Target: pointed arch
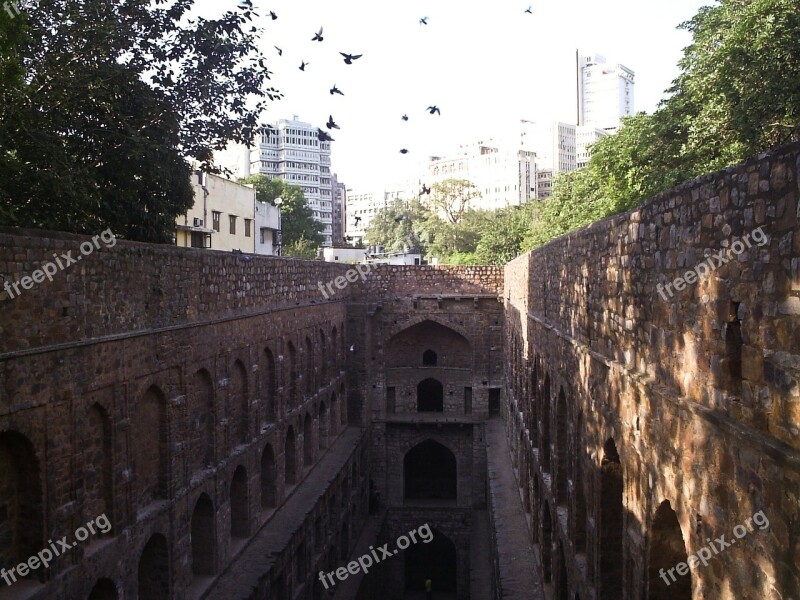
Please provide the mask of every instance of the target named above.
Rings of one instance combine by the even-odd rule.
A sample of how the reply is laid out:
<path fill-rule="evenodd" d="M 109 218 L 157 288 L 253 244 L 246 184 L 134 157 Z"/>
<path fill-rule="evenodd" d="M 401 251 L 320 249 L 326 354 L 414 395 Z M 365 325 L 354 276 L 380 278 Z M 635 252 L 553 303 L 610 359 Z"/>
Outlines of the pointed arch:
<path fill-rule="evenodd" d="M 171 594 L 171 579 L 169 553 L 167 541 L 164 535 L 157 533 L 152 535 L 142 551 L 138 566 L 138 598 L 150 600 L 170 600 Z"/>
<path fill-rule="evenodd" d="M 95 402 L 89 409 L 87 414 L 88 428 L 88 435 L 84 442 L 84 491 L 85 495 L 84 506 L 87 515 L 98 515 L 105 514 L 113 523 L 113 495 L 112 478 L 113 460 L 112 427 L 110 418 L 104 407 Z"/>
<path fill-rule="evenodd" d="M 260 469 L 261 505 L 263 509 L 274 508 L 277 504 L 277 477 L 274 451 L 270 444 L 266 444 L 261 456 Z"/>
<path fill-rule="evenodd" d="M 231 520 L 230 527 L 231 537 L 238 538 L 245 538 L 249 536 L 249 500 L 247 472 L 244 466 L 240 465 L 236 468 L 231 482 L 230 493 L 230 516 Z"/>
<path fill-rule="evenodd" d="M 659 506 L 655 514 L 651 529 L 648 568 L 649 591 L 648 600 L 692 600 L 692 575 L 691 570 L 684 576 L 677 575 L 675 582 L 660 573 L 673 569 L 678 563 L 688 563 L 688 558 L 684 538 L 678 518 L 669 501 L 665 500 Z M 665 583 L 666 578 L 669 584 Z"/>
<path fill-rule="evenodd" d="M 434 440 L 428 439 L 416 445 L 405 454 L 403 461 L 404 487 L 404 500 L 457 500 L 457 459 L 451 450 Z"/>
<path fill-rule="evenodd" d="M 602 597 L 622 597 L 623 572 L 623 491 L 624 487 L 622 466 L 613 437 L 609 438 L 604 445 L 601 465 L 600 518 L 600 587 Z"/>
<path fill-rule="evenodd" d="M 203 493 L 197 498 L 191 519 L 191 550 L 192 572 L 194 576 L 213 575 L 215 571 L 216 540 L 215 527 L 215 519 L 213 503 L 207 494 Z"/>
<path fill-rule="evenodd" d="M 43 501 L 41 476 L 39 462 L 33 445 L 28 438 L 16 431 L 8 430 L 0 433 L 0 495 L 5 505 L 5 517 L 0 523 L 0 539 L 5 541 L 0 546 L 0 565 L 7 567 L 15 566 L 33 556 L 43 547 L 44 541 Z"/>
<path fill-rule="evenodd" d="M 296 446 L 295 433 L 293 427 L 289 426 L 286 433 L 284 448 L 284 477 L 286 486 L 296 484 L 297 480 L 296 465 Z"/>
<path fill-rule="evenodd" d="M 187 410 L 189 421 L 189 469 L 192 474 L 209 467 L 213 464 L 215 443 L 214 392 L 213 380 L 209 372 L 201 367 L 192 377 Z"/>
<path fill-rule="evenodd" d="M 249 386 L 247 372 L 244 363 L 238 359 L 234 362 L 231 376 L 229 414 L 228 416 L 231 429 L 230 441 L 231 447 L 241 444 L 246 443 L 248 439 L 249 419 Z"/>
<path fill-rule="evenodd" d="M 130 440 L 132 444 L 135 496 L 138 500 L 137 508 L 141 510 L 157 499 L 167 499 L 169 454 L 167 408 L 166 397 L 158 387 L 153 384 L 135 406 Z"/>

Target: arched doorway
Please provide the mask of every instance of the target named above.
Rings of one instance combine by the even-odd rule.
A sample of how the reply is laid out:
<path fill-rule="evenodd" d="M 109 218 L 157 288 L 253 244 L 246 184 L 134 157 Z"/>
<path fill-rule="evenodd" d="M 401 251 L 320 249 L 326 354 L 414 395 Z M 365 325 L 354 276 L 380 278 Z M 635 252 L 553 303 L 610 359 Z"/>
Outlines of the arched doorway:
<path fill-rule="evenodd" d="M 191 544 L 192 572 L 194 576 L 213 575 L 214 571 L 214 555 L 216 547 L 215 522 L 213 505 L 207 494 L 202 493 L 197 501 L 191 519 Z"/>
<path fill-rule="evenodd" d="M 420 382 L 417 387 L 417 412 L 443 412 L 443 386 L 437 379 L 429 378 Z"/>
<path fill-rule="evenodd" d="M 324 400 L 319 403 L 318 416 L 319 444 L 319 450 L 324 450 L 328 444 L 328 412 Z"/>
<path fill-rule="evenodd" d="M 682 577 L 673 569 L 680 563 L 687 563 L 688 558 L 680 525 L 676 514 L 672 508 L 669 501 L 664 501 L 657 509 L 653 522 L 651 533 L 648 574 L 649 582 L 649 600 L 692 600 L 692 578 L 691 571 Z"/>
<path fill-rule="evenodd" d="M 170 600 L 170 570 L 168 548 L 166 538 L 161 534 L 154 534 L 143 549 L 138 566 L 138 598 L 150 600 Z"/>
<path fill-rule="evenodd" d="M 304 466 L 311 466 L 313 462 L 313 425 L 311 416 L 307 413 L 304 418 L 303 431 L 303 454 Z"/>
<path fill-rule="evenodd" d="M 261 505 L 263 509 L 276 507 L 277 499 L 275 458 L 271 445 L 267 444 L 264 449 L 261 459 Z"/>
<path fill-rule="evenodd" d="M 88 600 L 117 600 L 119 596 L 116 586 L 113 581 L 107 578 L 101 578 L 96 583 L 89 595 Z"/>
<path fill-rule="evenodd" d="M 294 485 L 296 482 L 296 443 L 294 430 L 292 426 L 290 426 L 287 431 L 286 435 L 284 453 L 285 470 L 284 475 L 286 485 Z"/>
<path fill-rule="evenodd" d="M 240 465 L 236 468 L 231 484 L 230 498 L 231 536 L 237 538 L 245 538 L 249 536 L 248 484 L 246 470 L 244 466 Z"/>
<path fill-rule="evenodd" d="M 39 551 L 43 545 L 42 492 L 39 466 L 32 443 L 23 435 L 15 431 L 0 432 L 0 497 L 4 505 L 3 518 L 0 522 L 0 537 L 4 542 L 0 547 L 0 567 L 14 567 Z M 32 572 L 28 577 L 36 577 Z"/>
<path fill-rule="evenodd" d="M 620 458 L 613 439 L 608 439 L 604 446 L 601 466 L 600 517 L 600 572 L 601 596 L 610 598 L 615 597 L 622 597 L 623 569 L 622 543 L 623 527 L 623 476 Z"/>
<path fill-rule="evenodd" d="M 450 500 L 455 501 L 457 497 L 457 464 L 455 456 L 448 448 L 432 440 L 426 440 L 411 449 L 404 457 L 404 500 Z"/>
<path fill-rule="evenodd" d="M 421 592 L 425 590 L 425 581 L 430 578 L 435 598 L 439 594 L 455 594 L 457 590 L 457 576 L 458 566 L 456 546 L 450 539 L 438 530 L 432 529 L 433 537 L 428 543 L 411 544 L 404 552 L 405 588 L 406 592 Z"/>

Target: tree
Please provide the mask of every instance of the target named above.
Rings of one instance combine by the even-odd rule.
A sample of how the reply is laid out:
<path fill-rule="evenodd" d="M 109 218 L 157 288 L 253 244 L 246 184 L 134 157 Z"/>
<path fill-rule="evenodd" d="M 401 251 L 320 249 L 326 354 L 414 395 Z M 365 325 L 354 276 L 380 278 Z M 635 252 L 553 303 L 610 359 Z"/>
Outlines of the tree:
<path fill-rule="evenodd" d="M 255 187 L 257 200 L 275 205 L 275 198 L 281 197 L 282 201 L 280 206 L 281 216 L 281 226 L 282 252 L 284 256 L 295 256 L 305 258 L 316 258 L 316 250 L 324 241 L 322 234 L 324 227 L 320 222 L 314 219 L 313 212 L 308 206 L 302 189 L 298 186 L 286 183 L 284 180 L 276 178 L 272 179 L 264 174 L 257 174 L 238 181 Z"/>
<path fill-rule="evenodd" d="M 171 242 L 176 216 L 185 212 L 193 201 L 186 157 L 197 159 L 205 171 L 218 172 L 212 161 L 213 150 L 221 150 L 231 141 L 250 144 L 260 131 L 259 120 L 268 100 L 279 95 L 265 84 L 269 77 L 264 58 L 257 48 L 257 30 L 249 24 L 255 15 L 249 0 L 216 19 L 191 18 L 192 0 L 133 3 L 123 0 L 39 0 L 36 10 L 24 11 L 11 24 L 24 23 L 23 33 L 7 37 L 8 24 L 2 23 L 0 74 L 4 88 L 0 116 L 0 204 L 9 208 L 0 213 L 0 224 L 94 233 L 109 226 L 120 237 L 157 242 Z M 22 76 L 5 88 L 16 55 Z"/>
<path fill-rule="evenodd" d="M 468 208 L 471 201 L 480 197 L 480 193 L 471 182 L 461 179 L 448 179 L 431 185 L 431 205 L 439 211 L 447 221 L 454 224 L 460 222 Z"/>

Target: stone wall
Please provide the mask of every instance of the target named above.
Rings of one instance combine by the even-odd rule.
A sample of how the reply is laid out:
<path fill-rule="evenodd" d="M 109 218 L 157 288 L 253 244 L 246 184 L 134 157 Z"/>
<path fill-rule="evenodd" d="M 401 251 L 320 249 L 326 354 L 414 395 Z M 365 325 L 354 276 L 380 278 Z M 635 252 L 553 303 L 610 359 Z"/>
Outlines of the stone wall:
<path fill-rule="evenodd" d="M 0 271 L 12 284 L 66 253 L 82 259 L 13 298 L 0 291 L 0 553 L 0 566 L 9 570 L 47 546 L 47 540 L 69 535 L 104 513 L 113 529 L 78 544 L 6 591 L 30 598 L 107 598 L 109 593 L 129 598 L 270 598 L 319 597 L 322 593 L 315 572 L 334 569 L 347 557 L 364 524 L 372 468 L 370 429 L 374 352 L 380 353 L 382 328 L 373 326 L 375 312 L 394 305 L 393 294 L 418 289 L 436 295 L 465 291 L 472 295 L 455 321 L 473 320 L 471 337 L 483 326 L 482 317 L 468 314 L 493 297 L 494 345 L 500 345 L 500 269 L 378 267 L 365 281 L 349 281 L 333 296 L 323 294 L 326 283 L 346 276 L 349 266 L 124 242 L 81 254 L 81 244 L 92 244 L 88 236 L 4 229 L 0 233 Z M 499 388 L 502 369 L 497 361 L 491 383 Z M 485 411 L 485 399 L 477 392 L 476 411 Z M 251 549 L 269 547 L 268 560 Z M 467 503 L 476 495 L 465 482 Z M 472 448 L 464 452 L 470 469 Z"/>
<path fill-rule="evenodd" d="M 797 234 L 800 146 L 792 145 L 716 174 L 705 176 L 648 200 L 637 210 L 598 222 L 516 259 L 505 267 L 505 345 L 508 358 L 505 412 L 527 508 L 534 514 L 531 538 L 539 545 L 545 573 L 553 592 L 583 598 L 800 598 L 800 386 L 800 238 Z M 690 574 L 663 581 L 660 572 L 698 553 L 723 534 L 729 541 L 750 518 L 748 533 L 704 564 L 691 564 Z M 771 522 L 764 530 L 753 526 L 752 517 L 761 510 Z"/>

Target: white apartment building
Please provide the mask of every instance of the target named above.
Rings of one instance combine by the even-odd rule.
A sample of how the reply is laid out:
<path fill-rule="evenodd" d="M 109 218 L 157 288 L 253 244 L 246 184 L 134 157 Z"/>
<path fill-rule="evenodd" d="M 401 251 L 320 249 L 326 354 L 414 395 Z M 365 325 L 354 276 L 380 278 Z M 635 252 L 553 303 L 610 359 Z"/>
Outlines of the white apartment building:
<path fill-rule="evenodd" d="M 557 121 L 553 122 L 535 122 L 523 120 L 520 122 L 521 136 L 521 142 L 523 149 L 535 153 L 536 193 L 536 198 L 546 198 L 551 194 L 554 177 L 560 173 L 573 171 L 578 167 L 576 125 Z"/>
<path fill-rule="evenodd" d="M 345 184 L 339 181 L 337 176 L 334 172 L 332 179 L 332 189 L 333 193 L 332 202 L 332 246 L 343 245 L 345 234 L 345 209 L 347 198 L 347 193 Z"/>
<path fill-rule="evenodd" d="M 616 131 L 620 127 L 621 117 L 634 114 L 634 71 L 620 64 L 612 65 L 606 63 L 606 59 L 600 55 L 583 55 L 576 50 L 576 57 L 578 112 L 578 125 L 595 127 L 610 132 Z"/>
<path fill-rule="evenodd" d="M 255 253 L 265 255 L 278 255 L 280 246 L 281 222 L 281 216 L 279 208 L 268 203 L 256 201 L 255 206 L 255 226 L 256 230 L 255 247 Z"/>
<path fill-rule="evenodd" d="M 536 196 L 536 168 L 534 152 L 521 149 L 518 144 L 506 144 L 491 141 L 487 143 L 480 141 L 472 144 L 463 145 L 457 154 L 451 157 L 431 157 L 428 167 L 427 179 L 425 183 L 428 187 L 448 179 L 461 179 L 470 181 L 480 193 L 480 197 L 471 202 L 469 208 L 476 209 L 494 210 L 524 204 Z"/>
<path fill-rule="evenodd" d="M 576 129 L 576 146 L 577 168 L 581 168 L 586 166 L 591 156 L 591 145 L 595 143 L 600 139 L 610 134 L 610 132 L 591 126 L 578 126 Z"/>
<path fill-rule="evenodd" d="M 229 251 L 234 250 L 246 253 L 255 253 L 255 215 L 256 193 L 253 187 L 241 184 L 216 175 L 203 173 L 197 169 L 192 175 L 191 182 L 195 198 L 194 205 L 183 215 L 177 216 L 175 241 L 177 246 L 183 247 L 202 248 Z"/>
<path fill-rule="evenodd" d="M 366 242 L 366 231 L 370 225 L 371 221 L 378 212 L 392 204 L 395 200 L 410 201 L 414 196 L 410 190 L 371 190 L 373 191 L 346 189 L 345 221 L 345 240 L 349 243 Z"/>
<path fill-rule="evenodd" d="M 300 186 L 303 190 L 307 204 L 313 212 L 314 218 L 323 225 L 324 246 L 331 246 L 333 242 L 333 186 L 331 170 L 331 143 L 318 141 L 316 126 L 300 121 L 296 115 L 291 119 L 282 119 L 272 124 L 273 132 L 260 136 L 250 154 L 250 174 L 263 173 L 273 178 L 280 178 L 288 183 Z"/>

